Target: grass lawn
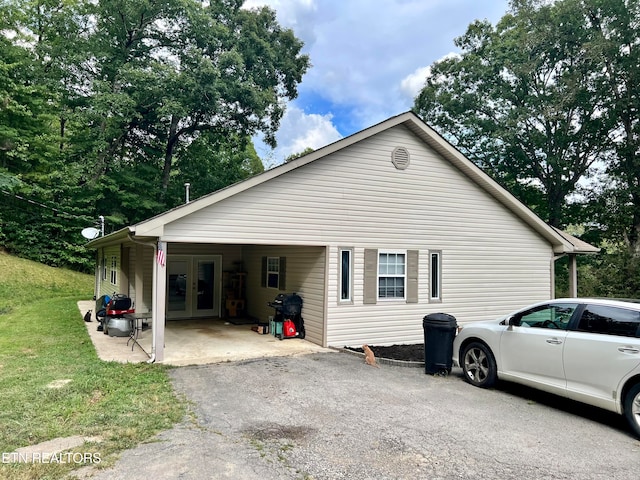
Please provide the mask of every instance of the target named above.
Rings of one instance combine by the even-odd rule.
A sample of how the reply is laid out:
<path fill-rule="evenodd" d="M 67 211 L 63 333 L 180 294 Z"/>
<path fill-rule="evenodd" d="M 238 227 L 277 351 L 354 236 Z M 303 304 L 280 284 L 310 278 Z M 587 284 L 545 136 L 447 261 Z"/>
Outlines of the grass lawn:
<path fill-rule="evenodd" d="M 102 467 L 112 464 L 119 452 L 149 439 L 156 433 L 170 427 L 185 416 L 186 403 L 175 396 L 167 374 L 168 367 L 155 364 L 122 364 L 98 359 L 77 306 L 77 301 L 89 299 L 93 296 L 93 276 L 44 266 L 0 252 L 0 455 L 12 452 L 19 448 L 62 437 L 74 436 L 100 437 L 99 441 L 86 443 L 72 451 L 84 454 L 92 454 L 93 464 Z M 0 458 L 0 479 L 63 479 L 87 463 L 70 461 L 63 463 L 11 463 L 6 455 Z M 61 381 L 61 386 L 52 389 L 51 383 Z"/>

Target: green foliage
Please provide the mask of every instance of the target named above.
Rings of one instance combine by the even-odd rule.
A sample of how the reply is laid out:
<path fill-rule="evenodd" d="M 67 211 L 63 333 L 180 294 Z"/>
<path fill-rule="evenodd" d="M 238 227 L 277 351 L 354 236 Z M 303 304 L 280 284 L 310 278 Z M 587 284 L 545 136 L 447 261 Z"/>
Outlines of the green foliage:
<path fill-rule="evenodd" d="M 587 19 L 573 0 L 553 2 L 534 0 L 512 1 L 512 12 L 504 16 L 495 27 L 486 22 L 476 21 L 456 42 L 463 54 L 434 63 L 424 88 L 416 100 L 414 110 L 440 131 L 471 159 L 485 169 L 552 225 L 561 227 L 574 220 L 567 217 L 567 198 L 576 190 L 578 181 L 589 173 L 593 163 L 607 159 L 609 123 L 600 113 L 603 95 L 593 78 L 603 67 L 602 63 L 584 53 L 589 38 L 585 30 Z"/>
<path fill-rule="evenodd" d="M 50 125 L 54 118 L 48 103 L 51 98 L 44 85 L 38 84 L 33 81 L 38 70 L 28 49 L 13 45 L 0 34 L 0 50 L 2 54 L 2 62 L 0 62 L 0 168 L 14 176 L 33 178 L 46 172 L 55 158 L 56 136 Z"/>
<path fill-rule="evenodd" d="M 589 22 L 588 41 L 585 45 L 585 55 L 598 64 L 601 69 L 592 78 L 602 96 L 591 100 L 599 105 L 599 111 L 611 127 L 608 136 L 613 154 L 604 167 L 607 177 L 598 190 L 602 193 L 597 197 L 593 191 L 590 196 L 598 214 L 596 218 L 606 230 L 608 239 L 625 246 L 632 255 L 640 256 L 640 156 L 640 92 L 637 87 L 640 80 L 640 47 L 637 40 L 640 35 L 640 0 L 592 0 L 580 5 Z"/>
<path fill-rule="evenodd" d="M 289 155 L 285 160 L 285 162 L 289 162 L 313 152 L 315 150 L 314 149 L 310 147 L 306 147 L 303 151 Z"/>
<path fill-rule="evenodd" d="M 22 257 L 53 266 L 63 267 L 85 272 L 93 271 L 95 252 L 89 251 L 83 246 L 86 241 L 81 235 L 81 229 L 92 225 L 91 219 L 75 216 L 59 209 L 28 201 L 26 197 L 12 193 L 0 194 L 0 243 L 6 250 Z"/>
<path fill-rule="evenodd" d="M 6 0 L 0 4 L 0 185 L 5 191 L 0 208 L 0 245 L 17 254 L 56 265 L 87 269 L 93 255 L 82 248 L 84 241 L 77 233 L 103 215 L 107 220 L 106 233 L 154 215 L 183 202 L 183 183 L 191 182 L 195 198 L 262 171 L 262 165 L 248 139 L 259 131 L 273 145 L 286 100 L 297 97 L 297 86 L 309 65 L 308 56 L 301 54 L 302 44 L 291 31 L 279 26 L 272 9 L 242 9 L 242 0 L 229 0 L 203 3 L 195 0 L 109 0 L 92 3 L 84 0 L 40 1 Z M 45 207 L 28 206 L 23 212 L 17 194 Z"/>
<path fill-rule="evenodd" d="M 625 299 L 640 299 L 640 258 L 632 254 L 624 246 L 608 247 L 602 253 L 597 255 L 579 256 L 577 260 L 578 274 L 578 296 L 585 297 L 603 297 Z M 556 297 L 567 297 L 569 293 L 568 268 L 568 257 L 556 261 Z"/>
<path fill-rule="evenodd" d="M 184 183 L 188 183 L 192 186 L 190 196 L 193 200 L 264 171 L 264 167 L 249 139 L 242 139 L 236 136 L 226 137 L 219 136 L 212 132 L 204 132 L 200 137 L 190 144 L 185 153 L 179 156 L 173 189 L 169 190 L 169 198 L 172 203 L 178 204 L 184 202 Z"/>

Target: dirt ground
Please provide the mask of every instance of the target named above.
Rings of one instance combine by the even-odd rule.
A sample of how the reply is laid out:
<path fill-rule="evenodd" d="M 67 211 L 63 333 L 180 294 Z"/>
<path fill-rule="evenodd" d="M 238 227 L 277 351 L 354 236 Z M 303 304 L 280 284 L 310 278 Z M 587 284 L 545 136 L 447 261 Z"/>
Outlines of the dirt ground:
<path fill-rule="evenodd" d="M 384 358 L 396 360 L 409 361 L 424 362 L 424 344 L 412 344 L 408 345 L 377 346 L 369 345 L 376 358 Z M 361 348 L 345 347 L 346 349 L 358 352 L 363 353 L 363 349 Z"/>

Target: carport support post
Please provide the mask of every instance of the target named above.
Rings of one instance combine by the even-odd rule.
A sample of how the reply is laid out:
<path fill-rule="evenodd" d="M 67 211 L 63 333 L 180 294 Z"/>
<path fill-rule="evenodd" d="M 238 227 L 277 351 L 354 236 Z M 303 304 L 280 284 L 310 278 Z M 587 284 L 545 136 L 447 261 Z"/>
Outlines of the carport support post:
<path fill-rule="evenodd" d="M 574 254 L 570 254 L 569 257 L 569 297 L 574 298 L 578 296 L 577 281 L 577 256 Z"/>
<path fill-rule="evenodd" d="M 152 357 L 155 362 L 162 362 L 164 359 L 164 344 L 165 322 L 166 286 L 166 262 L 167 242 L 158 241 L 157 249 L 154 249 L 155 256 L 153 264 L 153 277 L 152 300 L 153 342 Z M 164 251 L 164 256 L 158 255 L 158 250 Z"/>

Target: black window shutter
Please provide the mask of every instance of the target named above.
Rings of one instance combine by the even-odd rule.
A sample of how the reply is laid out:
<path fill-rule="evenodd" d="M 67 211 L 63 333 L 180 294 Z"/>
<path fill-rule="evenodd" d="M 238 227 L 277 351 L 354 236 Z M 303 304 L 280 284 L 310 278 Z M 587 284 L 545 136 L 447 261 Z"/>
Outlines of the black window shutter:
<path fill-rule="evenodd" d="M 280 257 L 279 268 L 279 290 L 283 291 L 286 290 L 286 257 Z"/>
<path fill-rule="evenodd" d="M 261 286 L 266 288 L 267 284 L 267 257 L 263 255 L 262 259 L 261 274 Z"/>

